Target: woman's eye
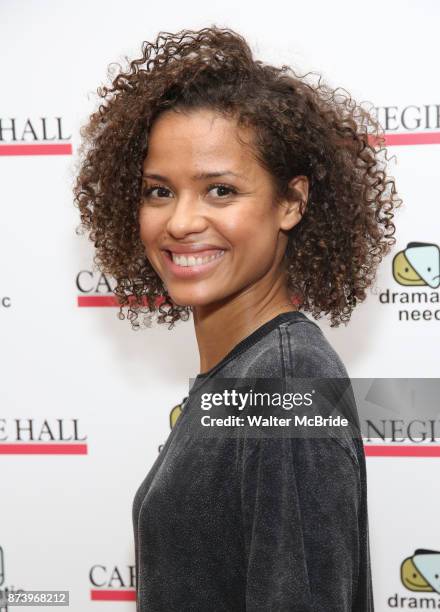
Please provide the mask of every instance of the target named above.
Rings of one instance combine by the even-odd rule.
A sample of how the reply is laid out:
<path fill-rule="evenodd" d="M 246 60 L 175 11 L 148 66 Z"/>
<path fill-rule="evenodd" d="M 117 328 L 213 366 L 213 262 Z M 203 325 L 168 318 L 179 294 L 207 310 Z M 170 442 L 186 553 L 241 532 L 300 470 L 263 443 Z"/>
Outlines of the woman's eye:
<path fill-rule="evenodd" d="M 142 195 L 143 199 L 148 199 L 152 198 L 157 199 L 164 199 L 168 198 L 168 195 L 171 191 L 165 187 L 158 185 L 152 185 L 154 186 L 145 187 L 142 191 Z M 227 185 L 220 184 L 211 185 L 208 189 L 208 193 L 212 191 L 217 191 L 217 197 L 214 199 L 223 199 L 231 194 L 236 194 L 238 191 L 234 188 Z"/>
<path fill-rule="evenodd" d="M 214 190 L 218 190 L 217 193 L 220 197 L 223 197 L 231 194 L 232 193 L 236 194 L 237 192 L 235 188 L 226 185 L 218 184 L 216 185 L 212 185 L 209 189 L 208 191 Z"/>
<path fill-rule="evenodd" d="M 158 193 L 153 197 L 159 197 L 159 198 L 163 197 L 164 193 L 169 191 L 168 189 L 162 186 L 159 186 L 155 185 L 157 186 L 146 187 L 143 189 L 142 194 L 143 198 L 149 198 L 153 193 L 156 189 Z"/>

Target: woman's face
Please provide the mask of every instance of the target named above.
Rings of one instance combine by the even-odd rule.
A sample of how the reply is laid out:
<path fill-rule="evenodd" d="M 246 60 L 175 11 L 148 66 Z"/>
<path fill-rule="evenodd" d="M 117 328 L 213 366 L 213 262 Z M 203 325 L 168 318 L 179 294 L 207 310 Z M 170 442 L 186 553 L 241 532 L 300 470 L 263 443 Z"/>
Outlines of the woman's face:
<path fill-rule="evenodd" d="M 210 110 L 205 109 L 183 114 L 167 111 L 160 115 L 153 125 L 149 135 L 148 153 L 143 166 L 144 179 L 143 194 L 139 217 L 141 238 L 149 261 L 165 285 L 173 301 L 179 305 L 202 306 L 215 303 L 254 288 L 276 276 L 287 244 L 285 231 L 294 226 L 300 219 L 298 207 L 274 206 L 274 192 L 270 175 L 255 159 L 250 150 L 237 139 L 238 129 L 235 122 Z M 253 133 L 240 128 L 240 137 L 249 140 Z"/>

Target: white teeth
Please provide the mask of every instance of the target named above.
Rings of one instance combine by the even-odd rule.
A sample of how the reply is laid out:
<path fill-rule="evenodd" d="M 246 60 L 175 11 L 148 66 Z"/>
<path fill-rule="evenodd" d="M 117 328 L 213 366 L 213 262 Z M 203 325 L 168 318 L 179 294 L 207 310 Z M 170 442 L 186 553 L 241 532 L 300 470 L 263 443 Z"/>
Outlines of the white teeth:
<path fill-rule="evenodd" d="M 216 254 L 203 257 L 197 256 L 199 257 L 191 256 L 193 255 L 188 256 L 171 253 L 173 262 L 178 265 L 184 267 L 201 265 L 220 257 L 224 254 L 225 250 L 219 250 Z"/>

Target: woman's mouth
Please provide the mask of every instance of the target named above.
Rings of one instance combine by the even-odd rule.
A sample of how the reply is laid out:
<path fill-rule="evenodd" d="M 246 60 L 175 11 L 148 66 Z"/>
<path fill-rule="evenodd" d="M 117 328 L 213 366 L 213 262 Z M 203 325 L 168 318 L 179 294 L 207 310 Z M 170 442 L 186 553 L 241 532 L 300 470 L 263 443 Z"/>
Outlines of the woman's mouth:
<path fill-rule="evenodd" d="M 169 270 L 175 275 L 181 277 L 194 277 L 212 269 L 219 264 L 225 253 L 224 249 L 209 249 L 202 252 L 182 254 L 169 251 L 163 251 L 166 264 Z"/>

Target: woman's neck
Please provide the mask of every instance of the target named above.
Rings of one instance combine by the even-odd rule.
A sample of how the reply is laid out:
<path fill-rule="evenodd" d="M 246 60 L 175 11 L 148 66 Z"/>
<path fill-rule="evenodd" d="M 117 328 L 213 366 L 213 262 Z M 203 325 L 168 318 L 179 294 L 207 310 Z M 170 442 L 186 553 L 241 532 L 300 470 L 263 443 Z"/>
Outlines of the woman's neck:
<path fill-rule="evenodd" d="M 195 330 L 200 356 L 200 374 L 208 371 L 218 363 L 229 353 L 232 348 L 258 328 L 281 313 L 298 310 L 298 308 L 293 304 L 286 288 L 273 285 L 268 291 L 264 291 L 260 288 L 253 289 L 224 301 L 220 304 L 211 304 L 207 306 L 197 306 L 193 308 Z"/>

